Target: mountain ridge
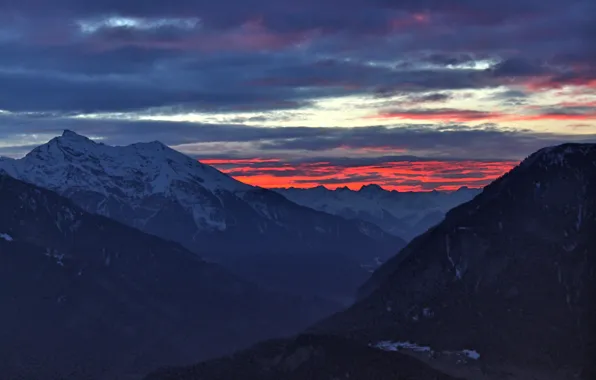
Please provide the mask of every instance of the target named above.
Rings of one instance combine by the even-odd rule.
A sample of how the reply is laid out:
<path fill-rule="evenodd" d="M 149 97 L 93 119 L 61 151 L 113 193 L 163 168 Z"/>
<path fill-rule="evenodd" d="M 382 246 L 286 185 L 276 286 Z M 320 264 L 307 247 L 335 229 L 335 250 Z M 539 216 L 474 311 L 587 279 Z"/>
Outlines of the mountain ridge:
<path fill-rule="evenodd" d="M 105 217 L 85 212 L 69 200 L 50 191 L 0 173 L 0 301 L 6 306 L 0 314 L 0 370 L 3 378 L 17 379 L 40 378 L 51 380 L 74 378 L 81 380 L 108 378 L 119 379 L 126 374 L 139 375 L 165 364 L 188 364 L 200 357 L 206 359 L 239 349 L 265 337 L 280 337 L 295 332 L 335 309 L 335 305 L 267 290 L 230 273 L 216 264 L 208 263 L 176 243 L 158 238 Z"/>
<path fill-rule="evenodd" d="M 308 188 L 281 188 L 273 189 L 296 203 L 321 211 L 351 219 L 362 219 L 377 225 L 387 232 L 401 237 L 408 241 L 440 222 L 448 210 L 462 203 L 470 200 L 483 190 L 463 186 L 454 191 L 402 192 L 385 190 L 378 184 L 363 185 L 359 190 L 352 190 L 346 187 L 330 190 L 323 186 Z"/>
<path fill-rule="evenodd" d="M 34 149 L 22 159 L 0 161 L 0 169 L 17 178 L 54 191 L 72 200 L 86 211 L 105 216 L 159 237 L 177 242 L 206 259 L 220 263 L 240 275 L 264 285 L 308 296 L 319 294 L 347 303 L 356 289 L 368 276 L 370 270 L 397 252 L 406 243 L 369 222 L 346 219 L 299 205 L 272 191 L 244 184 L 210 166 L 201 163 L 158 142 L 132 144 L 122 147 L 114 147 L 93 141 L 67 129 L 63 134 Z M 377 254 L 369 254 L 371 247 Z M 334 281 L 328 274 L 334 272 Z"/>

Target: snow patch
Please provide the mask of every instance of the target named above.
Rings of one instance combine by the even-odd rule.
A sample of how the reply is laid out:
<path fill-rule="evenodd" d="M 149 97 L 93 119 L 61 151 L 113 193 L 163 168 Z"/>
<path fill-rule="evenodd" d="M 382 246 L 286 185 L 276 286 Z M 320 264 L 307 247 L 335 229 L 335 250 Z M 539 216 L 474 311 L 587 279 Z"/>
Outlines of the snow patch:
<path fill-rule="evenodd" d="M 429 308 L 427 307 L 422 310 L 422 313 L 425 318 L 432 318 L 434 316 L 434 312 Z"/>
<path fill-rule="evenodd" d="M 60 266 L 64 267 L 64 264 L 63 259 L 65 258 L 65 254 L 61 253 L 58 252 L 49 248 L 47 248 L 45 252 L 45 256 L 53 258 L 56 260 L 56 264 Z"/>
<path fill-rule="evenodd" d="M 469 358 L 474 360 L 478 360 L 480 358 L 480 354 L 477 352 L 478 351 L 465 349 L 461 351 L 461 353 Z"/>
<path fill-rule="evenodd" d="M 49 142 L 36 148 L 23 158 L 16 160 L 0 160 L 0 168 L 15 178 L 52 190 L 69 197 L 78 192 L 90 192 L 103 196 L 94 210 L 89 211 L 110 217 L 108 204 L 126 204 L 134 208 L 144 205 L 143 201 L 149 197 L 160 196 L 176 202 L 186 209 L 191 209 L 199 229 L 211 229 L 222 230 L 226 228 L 224 218 L 214 210 L 220 207 L 210 194 L 217 197 L 217 193 L 225 191 L 232 193 L 252 190 L 254 187 L 238 181 L 214 168 L 200 162 L 158 142 L 132 144 L 127 146 L 110 146 L 98 143 L 70 131 L 65 131 L 63 135 L 53 139 Z M 70 220 L 75 217 L 69 210 L 65 210 L 64 219 Z M 198 194 L 208 198 L 209 202 L 205 202 Z M 30 203 L 32 208 L 37 205 Z"/>
<path fill-rule="evenodd" d="M 461 271 L 454 261 L 450 254 L 450 245 L 449 236 L 445 234 L 445 245 L 447 257 L 455 272 L 456 278 L 461 280 L 462 276 L 462 272 Z"/>
<path fill-rule="evenodd" d="M 399 342 L 385 341 L 381 341 L 371 346 L 378 349 L 385 351 L 393 351 L 408 350 L 416 352 L 423 352 L 427 353 L 433 357 L 437 352 L 428 346 L 423 346 L 407 341 Z M 464 349 L 459 351 L 442 351 L 437 353 L 448 355 L 452 355 L 463 356 L 469 359 L 475 360 L 479 360 L 481 356 L 476 350 L 468 349 Z"/>
<path fill-rule="evenodd" d="M 583 208 L 582 206 L 584 205 L 580 204 L 579 203 L 577 216 L 576 223 L 576 230 L 579 231 L 582 225 Z"/>
<path fill-rule="evenodd" d="M 381 341 L 374 345 L 374 347 L 385 351 L 398 351 L 401 349 L 406 349 L 411 350 L 417 352 L 428 352 L 430 353 L 434 351 L 430 347 L 426 346 L 421 346 L 411 342 L 405 341 L 406 342 L 401 342 Z"/>

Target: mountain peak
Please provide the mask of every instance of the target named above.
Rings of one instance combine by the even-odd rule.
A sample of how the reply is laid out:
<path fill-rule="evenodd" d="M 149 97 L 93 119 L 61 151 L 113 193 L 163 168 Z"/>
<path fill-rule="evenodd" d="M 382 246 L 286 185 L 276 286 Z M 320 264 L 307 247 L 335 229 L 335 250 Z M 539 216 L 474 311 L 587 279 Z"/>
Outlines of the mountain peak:
<path fill-rule="evenodd" d="M 363 185 L 360 189 L 359 191 L 362 192 L 366 191 L 367 192 L 373 192 L 384 191 L 384 189 L 380 186 L 377 184 L 370 184 L 366 185 Z"/>
<path fill-rule="evenodd" d="M 544 166 L 544 165 L 565 166 L 573 164 L 576 159 L 582 159 L 589 155 L 596 155 L 596 143 L 567 143 L 543 148 L 532 154 L 519 165 L 522 167 L 527 167 L 535 165 Z"/>
<path fill-rule="evenodd" d="M 36 178 L 44 178 L 36 184 L 59 191 L 74 187 L 104 194 L 118 193 L 122 196 L 133 198 L 149 194 L 171 194 L 173 190 L 178 195 L 180 186 L 200 187 L 208 192 L 220 189 L 237 190 L 245 190 L 253 187 L 239 182 L 211 167 L 202 163 L 157 141 L 120 146 L 111 146 L 96 142 L 69 129 L 47 143 L 37 147 L 20 160 L 13 163 L 3 162 L 2 166 L 19 178 L 32 181 Z"/>
<path fill-rule="evenodd" d="M 78 134 L 75 132 L 71 130 L 67 129 L 65 129 L 62 134 L 62 135 L 57 138 L 60 140 L 66 140 L 76 142 L 93 142 L 92 140 L 85 136 Z"/>
<path fill-rule="evenodd" d="M 73 131 L 68 129 L 64 129 L 66 130 L 63 130 L 62 137 L 85 137 L 81 135 L 80 135 Z"/>

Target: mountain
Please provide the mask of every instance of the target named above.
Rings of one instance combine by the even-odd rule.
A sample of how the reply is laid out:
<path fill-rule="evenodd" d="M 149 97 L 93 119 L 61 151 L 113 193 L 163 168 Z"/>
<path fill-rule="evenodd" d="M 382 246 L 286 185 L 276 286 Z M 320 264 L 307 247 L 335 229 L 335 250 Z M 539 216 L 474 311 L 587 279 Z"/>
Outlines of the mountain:
<path fill-rule="evenodd" d="M 562 380 L 575 379 L 590 380 L 596 378 L 596 250 L 596 144 L 566 144 L 537 151 L 511 171 L 488 186 L 472 200 L 449 211 L 442 222 L 414 240 L 396 256 L 383 265 L 362 288 L 359 301 L 349 308 L 311 327 L 305 334 L 320 340 L 316 344 L 299 337 L 277 346 L 258 345 L 235 356 L 176 371 L 172 369 L 156 372 L 149 380 L 223 379 L 236 368 L 241 369 L 242 378 L 259 378 L 259 374 L 275 372 L 271 378 L 286 380 L 302 378 L 317 379 L 341 378 L 387 380 L 398 378 L 429 378 L 428 367 L 416 367 L 417 373 L 412 372 L 412 364 L 405 361 L 406 356 L 453 377 L 475 380 Z M 319 364 L 322 357 L 331 359 L 330 369 Z M 365 372 L 379 366 L 384 368 L 373 375 Z M 333 346 L 333 339 L 343 343 Z M 395 371 L 408 373 L 400 377 Z"/>
<path fill-rule="evenodd" d="M 0 174 L 0 305 L 0 371 L 2 379 L 77 379 L 133 379 L 157 367 L 175 364 L 182 365 L 217 356 L 245 347 L 261 339 L 284 336 L 296 332 L 335 309 L 320 301 L 267 291 L 235 276 L 218 266 L 204 261 L 178 244 L 150 235 L 107 218 L 85 212 L 68 200 L 50 191 Z"/>
<path fill-rule="evenodd" d="M 396 380 L 454 380 L 454 378 L 439 372 L 408 356 L 387 352 L 357 344 L 349 340 L 331 336 L 322 336 L 305 334 L 293 339 L 269 341 L 231 356 L 184 368 L 169 368 L 158 371 L 146 377 L 145 380 L 230 380 L 234 379 L 251 380 L 321 380 L 326 379 L 377 380 L 387 379 Z"/>
<path fill-rule="evenodd" d="M 440 351 L 472 349 L 478 352 L 485 372 L 509 374 L 510 378 L 561 379 L 572 378 L 583 371 L 586 380 L 587 366 L 596 355 L 594 340 L 596 333 L 596 237 L 596 144 L 566 144 L 543 149 L 533 154 L 510 172 L 488 186 L 473 200 L 449 211 L 443 222 L 417 238 L 373 275 L 361 290 L 361 301 L 315 328 L 326 333 L 334 332 L 367 343 L 408 341 Z"/>
<path fill-rule="evenodd" d="M 209 166 L 205 165 L 158 142 L 142 143 L 121 147 L 106 146 L 67 130 L 62 135 L 36 148 L 20 160 L 0 160 L 0 168 L 15 178 L 55 191 L 71 200 L 88 212 L 106 216 L 143 231 L 178 243 L 209 260 L 217 262 L 247 278 L 267 286 L 309 296 L 317 294 L 343 301 L 350 298 L 354 292 L 368 277 L 370 270 L 396 253 L 406 244 L 403 240 L 385 232 L 374 224 L 358 220 L 349 220 L 295 204 L 275 192 L 241 183 Z"/>
<path fill-rule="evenodd" d="M 330 190 L 322 186 L 307 189 L 293 188 L 279 188 L 274 190 L 294 202 L 321 211 L 351 219 L 361 219 L 377 225 L 389 233 L 410 240 L 442 221 L 447 211 L 456 206 L 470 200 L 480 193 L 481 189 L 462 187 L 456 191 L 406 192 L 388 191 L 375 184 L 362 186 L 357 192 L 346 187 Z"/>

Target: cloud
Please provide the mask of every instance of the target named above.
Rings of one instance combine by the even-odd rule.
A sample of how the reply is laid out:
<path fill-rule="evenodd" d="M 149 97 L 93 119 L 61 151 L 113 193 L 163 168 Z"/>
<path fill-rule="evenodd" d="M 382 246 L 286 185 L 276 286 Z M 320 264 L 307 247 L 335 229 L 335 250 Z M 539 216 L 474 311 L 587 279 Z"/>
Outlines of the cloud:
<path fill-rule="evenodd" d="M 476 121 L 506 122 L 525 121 L 548 120 L 587 120 L 596 119 L 596 107 L 590 105 L 578 106 L 569 105 L 565 107 L 539 107 L 531 113 L 507 114 L 500 112 L 489 112 L 474 110 L 442 108 L 397 109 L 388 109 L 380 111 L 377 115 L 366 117 L 373 119 L 421 120 L 436 120 L 442 122 L 460 122 L 462 123 Z"/>
<path fill-rule="evenodd" d="M 593 5 L 589 0 L 507 1 L 497 6 L 487 1 L 445 2 L 434 0 L 396 2 L 351 0 L 338 3 L 334 0 L 308 1 L 289 4 L 265 0 L 209 2 L 178 1 L 167 6 L 162 2 L 89 0 L 84 4 L 70 0 L 60 0 L 49 3 L 40 0 L 14 1 L 2 0 L 0 11 L 0 86 L 11 90 L 12 96 L 0 98 L 0 107 L 14 111 L 128 111 L 146 108 L 181 106 L 185 110 L 209 111 L 213 109 L 274 109 L 273 99 L 298 106 L 315 99 L 344 95 L 491 88 L 507 84 L 526 84 L 533 89 L 555 88 L 566 84 L 589 85 L 596 79 L 592 44 L 594 34 Z M 484 64 L 492 67 L 479 71 Z"/>
<path fill-rule="evenodd" d="M 465 122 L 481 120 L 497 119 L 501 117 L 502 115 L 498 113 L 473 110 L 466 110 L 442 108 L 436 109 L 396 109 L 383 111 L 378 115 L 373 118 L 399 119 L 420 120 L 438 120 L 444 122 Z"/>
<path fill-rule="evenodd" d="M 596 73 L 596 3 L 591 0 L 457 0 L 308 0 L 291 2 L 270 0 L 222 1 L 91 0 L 83 2 L 72 0 L 0 0 L 0 154 L 16 155 L 65 128 L 104 137 L 106 142 L 122 144 L 156 138 L 188 153 L 212 159 L 278 159 L 306 165 L 309 158 L 359 165 L 382 157 L 449 160 L 518 159 L 540 147 L 566 141 L 588 141 L 594 137 Z M 270 167 L 271 182 L 291 175 L 314 178 L 313 169 L 295 173 L 277 163 L 252 163 Z M 371 180 L 370 174 L 345 173 L 344 183 Z M 442 177 L 444 186 L 455 186 L 459 172 Z"/>
<path fill-rule="evenodd" d="M 120 145 L 134 142 L 159 140 L 195 156 L 217 158 L 212 149 L 217 143 L 216 152 L 222 153 L 224 158 L 252 158 L 259 157 L 264 159 L 294 156 L 305 158 L 313 154 L 319 157 L 356 157 L 360 159 L 367 157 L 390 156 L 447 159 L 520 159 L 540 148 L 569 141 L 594 141 L 596 133 L 579 135 L 567 134 L 540 133 L 528 130 L 508 128 L 494 124 L 482 124 L 474 127 L 463 124 L 397 124 L 393 126 L 345 127 L 270 127 L 266 128 L 242 125 L 229 125 L 150 121 L 101 120 L 56 117 L 52 118 L 26 117 L 0 113 L 0 136 L 7 146 L 16 139 L 25 140 L 30 136 L 40 136 L 44 138 L 60 134 L 65 127 L 83 134 L 101 137 L 106 143 Z M 248 155 L 243 157 L 242 150 Z M 202 154 L 207 148 L 208 154 Z"/>
<path fill-rule="evenodd" d="M 323 185 L 329 188 L 347 187 L 357 189 L 366 184 L 375 183 L 389 190 L 410 191 L 443 190 L 454 190 L 463 186 L 474 187 L 482 187 L 501 175 L 519 162 L 515 161 L 440 161 L 411 158 L 398 160 L 390 157 L 379 157 L 373 166 L 365 160 L 361 162 L 352 161 L 349 166 L 333 160 L 306 163 L 276 160 L 277 166 L 263 166 L 251 161 L 229 163 L 224 160 L 203 160 L 238 179 L 250 184 L 267 187 L 300 187 L 305 188 Z"/>

